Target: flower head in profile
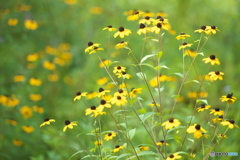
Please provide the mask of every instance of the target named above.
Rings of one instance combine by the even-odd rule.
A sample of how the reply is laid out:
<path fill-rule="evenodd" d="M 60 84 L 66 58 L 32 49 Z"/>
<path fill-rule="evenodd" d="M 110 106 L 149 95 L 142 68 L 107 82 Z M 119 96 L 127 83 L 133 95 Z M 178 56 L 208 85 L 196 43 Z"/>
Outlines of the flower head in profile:
<path fill-rule="evenodd" d="M 84 93 L 80 92 L 77 92 L 75 98 L 74 96 L 74 101 L 79 100 L 84 96 L 87 96 L 87 92 L 82 92 Z"/>
<path fill-rule="evenodd" d="M 149 149 L 149 147 L 147 146 L 143 146 L 141 145 L 137 147 L 140 149 L 138 150 L 143 151 L 148 151 Z"/>
<path fill-rule="evenodd" d="M 105 96 L 105 94 L 110 92 L 110 90 L 104 90 L 103 88 L 99 88 L 99 92 L 97 96 L 97 97 L 101 97 Z"/>
<path fill-rule="evenodd" d="M 162 122 L 162 126 L 165 126 L 166 129 L 171 129 L 179 126 L 180 125 L 181 125 L 180 121 L 178 119 L 170 118 L 169 120 L 164 122 L 163 124 Z"/>
<path fill-rule="evenodd" d="M 31 126 L 22 126 L 22 130 L 27 133 L 29 134 L 30 133 L 34 132 L 34 128 Z"/>
<path fill-rule="evenodd" d="M 123 72 L 117 73 L 116 74 L 118 77 L 119 78 L 123 77 L 121 78 L 125 79 L 130 79 L 131 77 L 131 75 L 130 74 L 126 74 L 128 73 L 124 71 Z"/>
<path fill-rule="evenodd" d="M 105 50 L 103 48 L 95 47 L 93 47 L 91 51 L 90 50 L 89 54 L 97 53 L 96 52 L 100 50 Z"/>
<path fill-rule="evenodd" d="M 140 19 L 139 22 L 139 24 L 145 24 L 149 25 L 155 20 L 152 18 L 149 17 L 151 16 L 145 16 L 144 19 Z"/>
<path fill-rule="evenodd" d="M 231 93 L 225 96 L 223 96 L 219 99 L 223 102 L 227 102 L 231 104 L 235 102 L 237 98 L 235 97 L 233 97 L 233 93 Z"/>
<path fill-rule="evenodd" d="M 208 32 L 206 28 L 208 28 L 204 25 L 202 26 L 201 27 L 201 28 L 194 31 L 194 32 L 201 33 L 207 33 Z"/>
<path fill-rule="evenodd" d="M 219 116 L 219 117 L 212 119 L 213 123 L 215 123 L 222 122 L 223 118 L 223 116 Z"/>
<path fill-rule="evenodd" d="M 89 52 L 93 50 L 93 48 L 98 47 L 101 45 L 99 44 L 96 43 L 96 44 L 90 41 L 89 43 L 88 41 L 88 46 L 85 50 L 85 52 Z"/>
<path fill-rule="evenodd" d="M 156 142 L 157 147 L 158 146 L 168 145 L 170 145 L 163 140 Z"/>
<path fill-rule="evenodd" d="M 212 106 L 209 105 L 201 104 L 201 106 L 196 109 L 198 110 L 196 111 L 201 112 L 210 108 Z"/>
<path fill-rule="evenodd" d="M 41 127 L 46 125 L 50 125 L 51 122 L 55 122 L 55 120 L 53 119 L 45 118 L 44 121 L 40 126 Z"/>
<path fill-rule="evenodd" d="M 92 106 L 84 111 L 86 112 L 85 115 L 93 114 L 90 116 L 92 117 L 96 117 L 100 115 L 106 114 L 106 112 L 103 112 L 104 106 L 102 105 L 98 107 L 94 106 Z"/>
<path fill-rule="evenodd" d="M 223 134 L 218 134 L 218 137 L 221 138 L 228 138 L 227 135 Z"/>
<path fill-rule="evenodd" d="M 110 100 L 112 104 L 116 104 L 118 106 L 125 105 L 127 102 L 127 100 L 125 96 L 117 95 L 119 96 L 115 96 L 112 98 Z"/>
<path fill-rule="evenodd" d="M 103 30 L 107 30 L 111 32 L 116 30 L 116 28 L 113 28 L 112 25 L 110 25 L 104 28 L 103 29 Z"/>
<path fill-rule="evenodd" d="M 145 34 L 148 32 L 150 32 L 149 26 L 148 28 L 145 24 L 141 23 L 139 26 L 139 30 L 137 32 L 138 35 Z"/>
<path fill-rule="evenodd" d="M 198 53 L 191 49 L 186 49 L 184 52 L 184 56 L 186 56 L 186 55 L 191 57 L 195 57 L 199 54 Z"/>
<path fill-rule="evenodd" d="M 120 41 L 116 46 L 115 44 L 115 48 L 118 49 L 124 48 L 128 46 L 128 42 Z"/>
<path fill-rule="evenodd" d="M 161 105 L 155 102 L 151 102 L 153 103 L 147 104 L 150 105 L 152 107 L 160 106 Z"/>
<path fill-rule="evenodd" d="M 233 129 L 235 127 L 239 128 L 239 126 L 234 123 L 236 122 L 232 119 L 228 120 L 225 120 L 219 123 L 223 125 L 223 126 L 227 125 L 229 129 Z"/>
<path fill-rule="evenodd" d="M 68 128 L 70 129 L 73 129 L 74 126 L 77 126 L 77 121 L 71 122 L 68 120 L 66 120 L 65 123 L 65 125 L 63 129 L 63 133 L 64 131 L 65 133 Z"/>
<path fill-rule="evenodd" d="M 202 137 L 204 132 L 205 134 L 206 132 L 206 130 L 202 128 L 199 124 L 194 124 L 193 126 L 189 126 L 187 130 L 188 133 L 194 133 L 194 138 L 196 138 L 197 139 Z"/>
<path fill-rule="evenodd" d="M 201 61 L 204 61 L 206 63 L 210 63 L 212 65 L 216 65 L 214 64 L 220 65 L 220 62 L 218 58 L 217 59 L 215 55 L 211 55 L 207 58 L 205 58 Z"/>
<path fill-rule="evenodd" d="M 189 44 L 185 42 L 184 43 L 183 42 L 181 46 L 179 46 L 179 50 L 189 47 L 190 47 L 194 44 L 189 43 Z"/>
<path fill-rule="evenodd" d="M 117 31 L 114 35 L 114 39 L 115 38 L 119 36 L 121 37 L 119 38 L 125 38 L 123 37 L 128 36 L 132 33 L 131 30 L 127 29 L 126 29 L 123 27 L 119 27 L 118 32 Z"/>
<path fill-rule="evenodd" d="M 99 140 L 100 141 L 96 141 L 93 143 L 97 146 L 101 146 L 103 143 L 103 141 Z"/>
<path fill-rule="evenodd" d="M 33 20 L 28 19 L 24 21 L 26 22 L 24 24 L 27 29 L 32 30 L 36 30 L 38 27 L 38 23 L 37 22 Z"/>
<path fill-rule="evenodd" d="M 108 141 L 114 138 L 115 136 L 116 138 L 116 133 L 115 132 L 111 132 L 107 134 L 106 134 L 104 138 L 107 142 Z"/>
<path fill-rule="evenodd" d="M 136 95 L 142 93 L 142 88 L 132 88 L 130 93 L 129 94 L 130 98 L 135 98 L 138 96 Z"/>
<path fill-rule="evenodd" d="M 176 37 L 177 40 L 186 39 L 188 37 L 190 37 L 190 35 L 185 33 L 182 33 Z"/>
<path fill-rule="evenodd" d="M 174 153 L 174 154 L 169 155 L 166 160 L 173 160 L 182 158 L 183 157 L 178 154 L 178 153 Z"/>
<path fill-rule="evenodd" d="M 131 21 L 138 20 L 143 13 L 142 11 L 138 10 L 134 11 L 132 11 L 128 13 L 129 15 L 127 18 L 128 21 Z"/>
<path fill-rule="evenodd" d="M 206 26 L 206 34 L 216 34 L 218 30 L 219 31 L 220 31 L 217 27 L 213 25 L 214 26 Z"/>
<path fill-rule="evenodd" d="M 102 105 L 102 107 L 111 108 L 111 104 L 109 104 L 109 102 L 103 99 L 100 101 L 100 105 L 97 107 L 101 107 Z"/>
<path fill-rule="evenodd" d="M 116 145 L 114 149 L 113 150 L 114 153 L 120 151 L 118 150 L 124 149 L 124 147 L 119 145 Z"/>
<path fill-rule="evenodd" d="M 219 115 L 219 116 L 224 115 L 224 111 L 220 110 L 222 109 L 216 108 L 215 109 L 211 109 L 210 112 L 210 114 Z"/>
<path fill-rule="evenodd" d="M 156 33 L 154 34 L 159 34 L 162 28 L 162 23 L 157 23 L 156 25 L 151 28 L 151 32 Z"/>
<path fill-rule="evenodd" d="M 217 71 L 213 72 L 215 71 L 211 72 L 207 75 L 211 76 L 208 78 L 212 81 L 215 81 L 219 79 L 219 80 L 223 80 L 222 74 L 223 75 L 225 74 L 222 72 Z"/>

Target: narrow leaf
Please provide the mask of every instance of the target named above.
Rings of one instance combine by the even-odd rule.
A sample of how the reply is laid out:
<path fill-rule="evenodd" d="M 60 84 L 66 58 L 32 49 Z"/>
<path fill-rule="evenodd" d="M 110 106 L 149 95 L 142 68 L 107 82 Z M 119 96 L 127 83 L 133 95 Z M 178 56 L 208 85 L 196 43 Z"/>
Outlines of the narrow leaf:
<path fill-rule="evenodd" d="M 140 64 L 141 64 L 146 60 L 151 57 L 155 56 L 155 54 L 150 54 L 152 55 L 147 55 L 142 58 L 140 62 Z"/>
<path fill-rule="evenodd" d="M 141 79 L 144 80 L 144 76 L 146 80 L 146 75 L 144 74 L 145 73 L 139 72 L 135 74 Z"/>
<path fill-rule="evenodd" d="M 136 132 L 136 128 L 133 129 L 128 132 L 129 136 L 129 139 L 132 139 L 134 136 Z"/>

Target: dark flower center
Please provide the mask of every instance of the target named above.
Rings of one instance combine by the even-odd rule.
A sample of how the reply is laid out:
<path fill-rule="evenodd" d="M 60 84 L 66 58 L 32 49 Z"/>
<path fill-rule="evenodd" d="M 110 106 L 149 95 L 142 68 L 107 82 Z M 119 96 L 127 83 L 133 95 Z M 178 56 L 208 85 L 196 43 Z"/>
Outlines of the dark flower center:
<path fill-rule="evenodd" d="M 140 13 L 138 12 L 137 10 L 134 14 L 136 15 Z"/>
<path fill-rule="evenodd" d="M 119 148 L 121 146 L 117 145 L 116 144 L 115 148 Z"/>
<path fill-rule="evenodd" d="M 211 26 L 211 29 L 216 29 L 216 26 Z"/>
<path fill-rule="evenodd" d="M 173 117 L 172 119 L 171 117 L 169 120 L 170 123 L 173 123 L 174 121 Z"/>
<path fill-rule="evenodd" d="M 215 58 L 215 55 L 210 55 L 210 59 L 213 60 L 215 60 L 216 56 Z"/>
<path fill-rule="evenodd" d="M 204 25 L 200 27 L 202 28 L 200 29 L 205 30 L 206 28 L 206 26 Z"/>
<path fill-rule="evenodd" d="M 184 35 L 186 34 L 182 32 L 180 35 Z"/>
<path fill-rule="evenodd" d="M 120 41 L 119 43 L 124 43 L 124 41 Z"/>
<path fill-rule="evenodd" d="M 105 90 L 103 88 L 99 88 L 99 92 L 101 92 Z"/>
<path fill-rule="evenodd" d="M 201 127 L 198 123 L 195 127 L 196 130 L 200 130 Z"/>
<path fill-rule="evenodd" d="M 158 142 L 164 143 L 164 140 L 162 140 Z"/>
<path fill-rule="evenodd" d="M 215 74 L 218 75 L 221 73 L 219 71 L 215 71 Z"/>
<path fill-rule="evenodd" d="M 123 90 L 121 89 L 118 90 L 119 93 L 123 93 Z"/>
<path fill-rule="evenodd" d="M 162 28 L 162 24 L 161 23 L 157 23 L 157 27 L 160 28 Z"/>
<path fill-rule="evenodd" d="M 65 123 L 65 125 L 69 125 L 71 122 L 68 120 L 66 120 Z"/>
<path fill-rule="evenodd" d="M 109 25 L 108 28 L 112 28 L 112 25 Z"/>
<path fill-rule="evenodd" d="M 219 116 L 218 118 L 223 119 L 223 116 Z"/>
<path fill-rule="evenodd" d="M 234 124 L 236 122 L 232 119 L 231 119 L 228 121 L 232 124 Z"/>
<path fill-rule="evenodd" d="M 140 29 L 144 29 L 146 26 L 145 25 L 141 23 L 139 27 Z"/>
<path fill-rule="evenodd" d="M 101 102 L 101 106 L 102 105 L 106 104 L 106 101 L 105 100 L 101 100 L 100 104 Z"/>
<path fill-rule="evenodd" d="M 234 93 L 231 93 L 227 95 L 226 98 L 232 98 L 233 94 Z"/>
<path fill-rule="evenodd" d="M 168 157 L 173 158 L 174 158 L 174 155 L 172 154 Z"/>
<path fill-rule="evenodd" d="M 49 121 L 49 118 L 45 118 L 44 120 L 45 122 Z"/>
<path fill-rule="evenodd" d="M 81 95 L 81 92 L 77 92 L 76 95 L 79 96 Z"/>
<path fill-rule="evenodd" d="M 145 19 L 148 20 L 151 18 L 148 16 L 146 16 Z"/>
<path fill-rule="evenodd" d="M 122 72 L 123 75 L 127 74 L 125 73 L 127 72 Z"/>
<path fill-rule="evenodd" d="M 220 111 L 220 109 L 219 108 L 215 108 L 215 111 Z"/>
<path fill-rule="evenodd" d="M 96 110 L 96 106 L 91 106 L 90 109 L 92 110 Z"/>
<path fill-rule="evenodd" d="M 131 92 L 132 91 L 136 88 L 131 88 Z"/>
<path fill-rule="evenodd" d="M 120 100 L 122 99 L 121 96 L 117 96 L 117 99 Z"/>
<path fill-rule="evenodd" d="M 121 68 L 121 66 L 118 66 L 117 69 L 120 70 Z"/>
<path fill-rule="evenodd" d="M 118 31 L 119 30 L 121 32 L 125 31 L 124 30 L 124 27 L 119 27 Z"/>
<path fill-rule="evenodd" d="M 201 108 L 205 108 L 206 105 L 205 104 L 201 104 Z"/>
<path fill-rule="evenodd" d="M 187 43 L 185 42 L 183 43 L 181 44 L 183 45 L 187 45 Z"/>
<path fill-rule="evenodd" d="M 162 18 L 159 18 L 160 21 L 164 21 L 164 18 L 160 17 Z"/>
<path fill-rule="evenodd" d="M 92 46 L 93 44 L 93 42 L 88 42 L 88 46 Z"/>
<path fill-rule="evenodd" d="M 108 136 L 112 136 L 112 133 L 108 133 Z"/>

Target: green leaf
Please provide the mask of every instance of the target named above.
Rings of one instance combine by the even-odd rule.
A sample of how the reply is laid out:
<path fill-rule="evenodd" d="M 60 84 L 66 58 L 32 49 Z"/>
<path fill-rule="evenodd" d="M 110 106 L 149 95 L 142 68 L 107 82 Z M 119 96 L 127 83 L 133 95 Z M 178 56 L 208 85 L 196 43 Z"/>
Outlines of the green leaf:
<path fill-rule="evenodd" d="M 146 60 L 151 57 L 155 56 L 157 54 L 150 54 L 152 55 L 147 55 L 142 58 L 140 62 L 141 65 L 145 60 Z"/>
<path fill-rule="evenodd" d="M 131 153 L 124 153 L 126 154 L 122 154 L 119 156 L 118 157 L 116 160 L 119 160 L 125 157 L 127 157 L 133 154 Z"/>
<path fill-rule="evenodd" d="M 169 68 L 165 65 L 161 65 L 163 66 L 157 66 L 153 68 L 156 70 L 163 68 L 168 69 L 171 69 Z"/>
<path fill-rule="evenodd" d="M 117 124 L 120 126 L 126 129 L 127 129 L 126 123 L 119 123 L 121 124 Z"/>
<path fill-rule="evenodd" d="M 161 92 L 160 93 L 164 90 L 164 85 L 162 88 L 161 86 L 160 90 L 159 90 L 159 88 L 154 88 L 157 93 L 159 93 L 159 91 Z"/>
<path fill-rule="evenodd" d="M 197 99 L 196 102 L 199 103 L 197 102 L 202 102 L 206 104 L 207 105 L 208 105 L 208 101 L 205 99 Z"/>
<path fill-rule="evenodd" d="M 173 131 L 179 129 L 185 128 L 185 126 L 177 126 L 179 127 L 175 127 L 173 128 L 168 130 L 167 132 L 168 134 Z"/>
<path fill-rule="evenodd" d="M 195 80 L 191 80 L 184 83 L 185 84 L 186 84 L 190 82 L 199 83 L 201 83 L 199 81 Z"/>
<path fill-rule="evenodd" d="M 139 72 L 135 74 L 141 79 L 144 80 L 144 76 L 146 80 L 146 74 L 142 73 L 143 72 Z"/>
<path fill-rule="evenodd" d="M 154 69 L 155 68 L 151 65 L 146 63 L 142 63 L 141 65 L 150 67 L 150 68 Z"/>
<path fill-rule="evenodd" d="M 130 139 L 132 139 L 134 136 L 136 132 L 136 128 L 133 129 L 128 132 L 129 138 Z"/>
<path fill-rule="evenodd" d="M 194 143 L 194 139 L 187 138 L 187 140 L 193 143 Z"/>
<path fill-rule="evenodd" d="M 146 113 L 146 110 L 144 109 L 139 109 L 138 112 L 142 114 Z"/>
<path fill-rule="evenodd" d="M 140 157 L 141 156 L 153 155 L 154 156 L 158 156 L 160 155 L 152 151 L 143 151 L 136 154 Z M 134 155 L 130 157 L 126 160 L 130 160 L 136 158 L 136 156 Z"/>
<path fill-rule="evenodd" d="M 194 121 L 195 117 L 196 116 L 187 116 L 185 119 L 187 124 L 188 123 L 190 122 L 191 121 L 189 120 Z"/>
<path fill-rule="evenodd" d="M 134 103 L 137 99 L 138 98 L 133 98 L 129 101 L 130 105 L 133 105 Z"/>
<path fill-rule="evenodd" d="M 155 112 L 147 112 L 147 113 L 140 115 L 139 116 L 139 117 L 143 123 L 147 118 L 148 118 L 155 114 Z"/>
<path fill-rule="evenodd" d="M 158 59 L 160 59 L 162 57 L 163 53 L 162 51 L 158 52 L 157 55 Z"/>
<path fill-rule="evenodd" d="M 181 96 L 179 95 L 172 95 L 171 98 L 173 98 L 177 99 Z"/>
<path fill-rule="evenodd" d="M 85 151 L 81 150 L 79 151 L 78 151 L 75 153 L 70 157 L 69 158 L 68 160 L 69 160 L 76 155 L 81 153 Z"/>
<path fill-rule="evenodd" d="M 177 75 L 182 78 L 184 77 L 182 73 L 175 73 L 173 74 Z"/>

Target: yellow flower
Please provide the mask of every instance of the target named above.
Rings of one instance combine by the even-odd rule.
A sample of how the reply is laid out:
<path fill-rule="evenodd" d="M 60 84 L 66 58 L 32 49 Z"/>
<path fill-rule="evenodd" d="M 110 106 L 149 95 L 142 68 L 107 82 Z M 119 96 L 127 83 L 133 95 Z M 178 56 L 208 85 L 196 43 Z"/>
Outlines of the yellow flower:
<path fill-rule="evenodd" d="M 103 77 L 103 78 L 97 80 L 97 84 L 99 85 L 103 85 L 107 83 L 108 82 L 108 78 L 107 77 Z"/>
<path fill-rule="evenodd" d="M 154 19 L 153 25 L 158 25 L 156 24 L 161 23 L 161 28 L 165 30 L 170 30 L 171 29 L 171 25 L 169 24 L 168 19 L 165 19 L 160 16 L 159 15 L 155 21 Z"/>
<path fill-rule="evenodd" d="M 219 115 L 219 116 L 224 115 L 224 111 L 223 111 L 218 108 L 214 108 L 216 109 L 211 109 L 210 112 L 210 114 Z"/>
<path fill-rule="evenodd" d="M 11 119 L 7 119 L 6 122 L 8 124 L 10 124 L 14 126 L 17 126 L 17 122 L 16 121 Z"/>
<path fill-rule="evenodd" d="M 94 144 L 98 146 L 102 145 L 103 143 L 103 141 L 99 140 L 100 141 L 95 141 Z"/>
<path fill-rule="evenodd" d="M 31 126 L 22 126 L 22 130 L 27 133 L 28 133 L 28 134 L 33 132 L 34 130 L 35 129 Z"/>
<path fill-rule="evenodd" d="M 115 38 L 118 36 L 120 36 L 120 38 L 124 38 L 126 36 L 130 35 L 132 32 L 128 29 L 123 28 L 125 27 L 119 27 L 118 32 L 117 31 L 114 35 L 114 39 Z"/>
<path fill-rule="evenodd" d="M 23 75 L 17 75 L 15 76 L 14 77 L 14 82 L 21 82 L 25 80 L 25 76 Z"/>
<path fill-rule="evenodd" d="M 210 57 L 206 58 L 205 58 L 201 61 L 205 61 L 205 63 L 209 63 L 210 61 L 211 65 L 216 65 L 214 64 L 220 65 L 220 63 L 219 59 L 214 56 L 216 55 L 210 55 Z"/>
<path fill-rule="evenodd" d="M 99 92 L 92 92 L 87 95 L 87 99 L 91 99 L 95 97 L 97 97 L 98 93 Z"/>
<path fill-rule="evenodd" d="M 211 81 L 215 81 L 218 80 L 216 79 L 223 80 L 222 74 L 223 75 L 225 74 L 222 72 L 217 71 L 213 72 L 215 71 L 211 72 L 207 75 L 211 76 L 209 77 Z"/>
<path fill-rule="evenodd" d="M 18 23 L 18 19 L 16 18 L 12 18 L 8 20 L 8 25 L 11 26 L 16 26 Z"/>
<path fill-rule="evenodd" d="M 23 106 L 20 110 L 20 112 L 23 116 L 23 117 L 27 119 L 28 118 L 32 117 L 32 109 L 31 108 L 27 106 Z"/>
<path fill-rule="evenodd" d="M 223 134 L 218 134 L 218 137 L 221 138 L 228 138 L 227 135 Z"/>
<path fill-rule="evenodd" d="M 33 20 L 28 19 L 26 20 L 25 21 L 25 27 L 30 30 L 35 30 L 39 27 L 38 26 L 37 22 Z"/>
<path fill-rule="evenodd" d="M 213 123 L 221 122 L 223 120 L 223 116 L 220 116 L 217 118 L 212 119 Z"/>
<path fill-rule="evenodd" d="M 227 96 L 223 96 L 219 99 L 223 102 L 227 102 L 231 104 L 235 102 L 237 98 L 235 97 L 233 97 L 233 93 L 228 94 Z"/>
<path fill-rule="evenodd" d="M 207 33 L 209 31 L 206 30 L 206 26 L 202 25 L 204 26 L 201 26 L 201 28 L 197 30 L 193 31 L 195 32 L 200 33 Z"/>
<path fill-rule="evenodd" d="M 41 115 L 44 111 L 44 109 L 42 107 L 34 106 L 33 107 L 33 111 L 36 112 L 40 113 Z"/>
<path fill-rule="evenodd" d="M 124 147 L 119 145 L 116 145 L 114 150 L 113 148 L 113 151 L 114 153 L 119 151 L 120 149 L 124 149 Z"/>
<path fill-rule="evenodd" d="M 55 64 L 49 61 L 44 61 L 43 63 L 43 67 L 49 70 L 55 70 L 56 67 Z"/>
<path fill-rule="evenodd" d="M 183 39 L 187 39 L 185 38 L 189 37 L 191 36 L 185 33 L 182 33 L 175 38 L 178 40 Z"/>
<path fill-rule="evenodd" d="M 166 160 L 173 160 L 182 158 L 183 157 L 177 154 L 179 153 L 176 153 L 169 155 Z"/>
<path fill-rule="evenodd" d="M 206 34 L 216 34 L 217 31 L 221 31 L 219 29 L 218 30 L 216 26 L 206 26 Z"/>
<path fill-rule="evenodd" d="M 124 90 L 120 88 L 119 90 L 118 88 L 118 92 L 116 92 L 115 91 L 114 96 L 127 96 L 127 92 Z"/>
<path fill-rule="evenodd" d="M 166 129 L 173 129 L 171 128 L 177 127 L 182 124 L 180 122 L 178 119 L 170 118 L 169 120 L 164 122 L 163 124 L 162 122 L 162 126 L 165 126 Z"/>
<path fill-rule="evenodd" d="M 49 74 L 48 76 L 48 80 L 52 82 L 54 82 L 58 81 L 59 77 L 58 74 Z"/>
<path fill-rule="evenodd" d="M 103 48 L 95 47 L 94 47 L 91 49 L 93 50 L 88 53 L 90 54 L 95 53 L 100 50 L 105 50 Z"/>
<path fill-rule="evenodd" d="M 137 32 L 137 34 L 141 35 L 142 33 L 145 34 L 146 34 L 146 33 L 151 31 L 148 26 L 147 28 L 146 25 L 141 23 L 139 27 L 140 28 Z"/>
<path fill-rule="evenodd" d="M 99 88 L 99 92 L 97 96 L 97 97 L 101 97 L 105 96 L 105 94 L 110 92 L 110 90 L 104 90 L 103 88 Z"/>
<path fill-rule="evenodd" d="M 152 87 L 153 87 L 157 86 L 159 82 L 162 82 L 167 81 L 168 77 L 165 75 L 161 75 L 157 77 L 154 77 L 154 78 L 149 81 L 151 82 L 149 82 Z"/>
<path fill-rule="evenodd" d="M 116 136 L 116 133 L 115 132 L 111 132 L 107 134 L 106 134 L 104 138 L 107 142 L 108 141 L 112 139 L 114 139 L 112 138 Z"/>
<path fill-rule="evenodd" d="M 163 140 L 160 141 L 156 142 L 156 145 L 159 146 L 166 145 L 170 145 Z"/>
<path fill-rule="evenodd" d="M 206 92 L 200 92 L 199 95 L 200 98 L 206 98 L 208 95 L 208 93 Z"/>
<path fill-rule="evenodd" d="M 188 97 L 194 99 L 196 99 L 198 97 L 197 92 L 188 92 Z"/>
<path fill-rule="evenodd" d="M 103 30 L 107 30 L 111 32 L 116 30 L 116 28 L 114 28 L 110 25 L 104 28 L 103 29 Z"/>
<path fill-rule="evenodd" d="M 197 109 L 198 112 L 200 112 L 208 109 L 212 106 L 208 105 L 202 104 L 200 108 L 199 106 Z"/>
<path fill-rule="evenodd" d="M 117 96 L 114 96 L 114 97 L 110 99 L 110 101 L 112 104 L 116 104 L 118 106 L 125 105 L 127 102 L 127 100 L 125 96 L 119 96 L 121 95 Z"/>
<path fill-rule="evenodd" d="M 126 73 L 127 72 L 123 72 L 119 73 L 116 73 L 116 74 L 118 77 L 119 78 L 123 77 L 123 79 L 130 79 L 131 77 L 131 75 Z"/>
<path fill-rule="evenodd" d="M 108 104 L 110 103 L 105 100 L 103 98 L 100 102 L 100 105 L 97 107 L 101 107 L 105 108 L 103 107 L 110 108 L 111 108 L 111 104 Z"/>
<path fill-rule="evenodd" d="M 156 25 L 151 28 L 151 32 L 155 32 L 155 34 L 159 34 L 162 28 L 162 24 L 161 23 L 157 23 Z"/>
<path fill-rule="evenodd" d="M 204 133 L 207 131 L 205 130 L 198 124 L 194 124 L 193 126 L 189 126 L 186 132 L 190 133 L 194 133 L 194 138 L 198 138 L 197 139 L 203 136 L 203 132 Z"/>
<path fill-rule="evenodd" d="M 143 13 L 143 12 L 139 10 L 137 11 L 133 11 L 132 13 L 131 12 L 128 13 L 131 13 L 131 14 L 127 17 L 127 20 L 130 21 L 138 20 Z"/>
<path fill-rule="evenodd" d="M 73 126 L 77 126 L 77 121 L 71 122 L 68 120 L 65 121 L 65 127 L 64 125 L 63 132 L 65 132 L 69 127 L 69 129 L 73 129 Z"/>
<path fill-rule="evenodd" d="M 152 18 L 149 17 L 151 16 L 145 16 L 144 19 L 140 19 L 139 22 L 139 24 L 145 24 L 149 25 L 155 20 Z"/>
<path fill-rule="evenodd" d="M 118 66 L 116 67 L 114 67 L 113 73 L 117 74 L 116 73 L 126 72 L 126 67 Z"/>
<path fill-rule="evenodd" d="M 55 119 L 53 119 L 45 118 L 44 121 L 40 126 L 41 127 L 46 125 L 50 125 L 51 122 L 55 122 Z"/>
<path fill-rule="evenodd" d="M 32 101 L 38 101 L 42 99 L 42 96 L 39 94 L 30 94 L 29 96 Z"/>
<path fill-rule="evenodd" d="M 92 117 L 98 117 L 96 116 L 106 114 L 106 112 L 102 112 L 104 108 L 104 106 L 102 105 L 98 107 L 92 106 L 84 111 L 86 112 L 85 115 L 93 114 L 90 116 Z"/>
<path fill-rule="evenodd" d="M 124 48 L 128 46 L 128 42 L 121 41 L 114 47 L 117 49 L 119 49 Z"/>
<path fill-rule="evenodd" d="M 77 3 L 77 0 L 64 0 L 65 3 L 69 5 L 72 5 Z"/>
<path fill-rule="evenodd" d="M 26 61 L 32 62 L 36 61 L 39 57 L 40 56 L 36 53 L 32 53 L 34 54 L 29 54 L 26 59 L 28 60 Z"/>
<path fill-rule="evenodd" d="M 155 15 L 155 13 L 147 11 L 145 11 L 144 13 L 143 11 L 142 17 L 154 17 Z"/>
<path fill-rule="evenodd" d="M 225 126 L 226 125 L 227 125 L 229 129 L 233 129 L 235 127 L 239 128 L 239 126 L 234 123 L 236 122 L 232 119 L 228 120 L 225 120 L 221 122 L 220 123 Z"/>
<path fill-rule="evenodd" d="M 20 140 L 13 140 L 12 143 L 16 146 L 22 146 L 23 142 Z"/>
<path fill-rule="evenodd" d="M 141 145 L 137 147 L 141 150 L 139 151 L 148 151 L 149 149 L 149 147 L 147 146 L 143 146 Z"/>
<path fill-rule="evenodd" d="M 43 83 L 42 82 L 40 79 L 36 78 L 30 78 L 29 80 L 29 84 L 33 86 L 39 86 Z"/>
<path fill-rule="evenodd" d="M 189 44 L 185 42 L 183 43 L 182 44 L 179 48 L 179 50 L 183 49 L 187 47 L 190 47 L 194 44 Z"/>
<path fill-rule="evenodd" d="M 75 98 L 74 96 L 74 101 L 79 100 L 83 97 L 81 96 L 86 96 L 87 94 L 87 92 L 82 92 L 84 93 L 78 92 L 77 91 Z"/>
<path fill-rule="evenodd" d="M 93 50 L 94 47 L 99 47 L 101 45 L 99 44 L 95 44 L 92 42 L 88 42 L 88 46 L 85 50 L 85 52 L 91 52 L 89 51 Z"/>
<path fill-rule="evenodd" d="M 198 55 L 197 52 L 194 51 L 190 49 L 189 51 L 189 49 L 184 51 L 184 56 L 188 55 L 188 56 L 192 57 L 196 57 Z"/>
<path fill-rule="evenodd" d="M 155 14 L 157 15 L 155 16 L 168 17 L 168 14 L 164 12 L 159 12 Z"/>
<path fill-rule="evenodd" d="M 108 66 L 113 62 L 111 60 L 107 59 L 108 60 L 103 60 L 99 65 L 100 68 L 102 68 L 106 66 Z"/>
<path fill-rule="evenodd" d="M 153 103 L 147 104 L 150 105 L 152 107 L 160 106 L 161 105 L 155 102 L 151 102 Z"/>
<path fill-rule="evenodd" d="M 130 93 L 129 94 L 130 98 L 135 98 L 138 96 L 136 95 L 142 93 L 142 88 L 135 88 L 137 89 L 133 88 L 132 88 Z"/>
<path fill-rule="evenodd" d="M 96 6 L 91 8 L 90 7 L 90 12 L 93 14 L 101 14 L 103 10 L 103 8 L 101 7 Z"/>

